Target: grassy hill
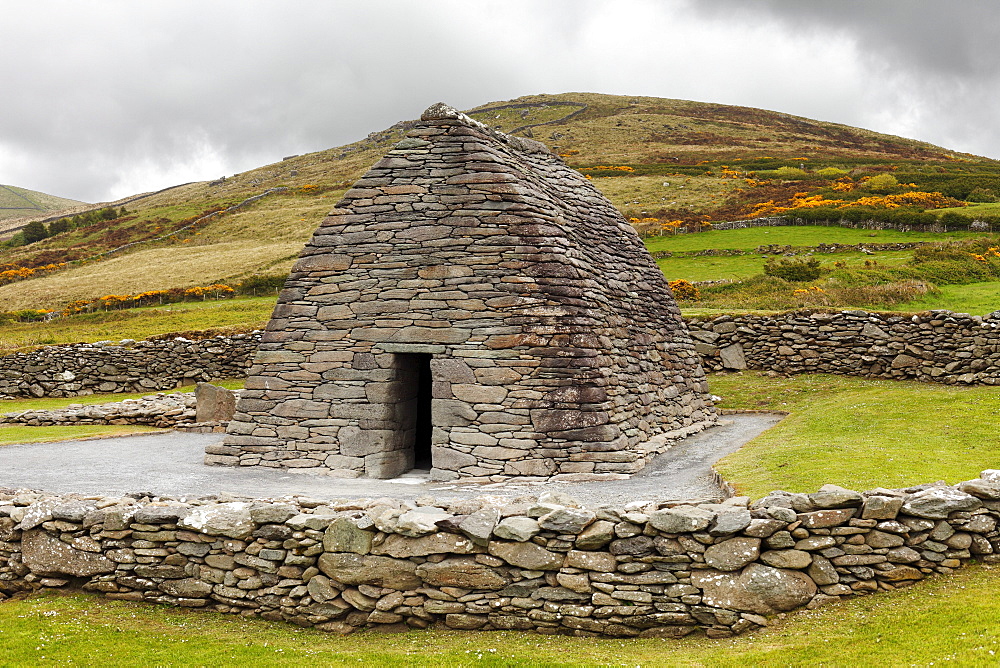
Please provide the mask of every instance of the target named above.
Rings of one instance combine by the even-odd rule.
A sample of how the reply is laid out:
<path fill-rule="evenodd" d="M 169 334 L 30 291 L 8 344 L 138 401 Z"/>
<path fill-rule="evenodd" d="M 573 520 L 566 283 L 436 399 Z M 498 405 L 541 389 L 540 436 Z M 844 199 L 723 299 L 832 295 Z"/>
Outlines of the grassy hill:
<path fill-rule="evenodd" d="M 0 221 L 8 219 L 42 215 L 77 207 L 85 203 L 18 187 L 5 185 L 0 185 Z"/>
<path fill-rule="evenodd" d="M 908 181 L 929 181 L 939 190 L 969 188 L 972 182 L 1000 193 L 1000 163 L 911 140 L 765 110 L 665 99 L 569 93 L 558 95 L 538 95 L 484 105 L 468 112 L 474 117 L 499 129 L 542 141 L 589 177 L 626 215 L 667 220 L 725 220 L 744 216 L 763 200 L 779 202 L 795 193 L 833 182 L 816 175 L 829 167 L 860 182 L 868 175 L 891 172 Z M 124 201 L 125 211 L 113 210 L 66 219 L 68 230 L 28 245 L 0 247 L 0 270 L 67 264 L 0 287 L 0 310 L 61 307 L 71 300 L 159 289 L 234 282 L 251 275 L 285 273 L 312 232 L 349 186 L 411 128 L 413 121 L 403 121 L 352 144 L 298 156 L 212 182 L 191 183 Z M 783 170 L 800 170 L 804 177 L 772 177 Z M 267 197 L 229 209 L 270 190 Z M 751 175 L 764 185 L 748 186 Z"/>

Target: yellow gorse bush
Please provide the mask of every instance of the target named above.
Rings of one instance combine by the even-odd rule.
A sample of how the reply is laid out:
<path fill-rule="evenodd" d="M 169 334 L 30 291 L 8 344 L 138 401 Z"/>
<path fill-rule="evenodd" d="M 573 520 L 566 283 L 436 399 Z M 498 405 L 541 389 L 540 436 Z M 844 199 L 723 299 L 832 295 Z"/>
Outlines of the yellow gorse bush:
<path fill-rule="evenodd" d="M 233 297 L 237 293 L 232 287 L 222 284 L 213 284 L 208 286 L 199 286 L 187 289 L 153 290 L 131 295 L 106 295 L 90 300 L 76 300 L 67 304 L 62 311 L 67 315 L 98 310 L 105 310 L 130 308 L 182 301 L 189 301 L 197 299 L 206 299 L 209 295 L 217 299 Z"/>
<path fill-rule="evenodd" d="M 668 284 L 676 300 L 697 300 L 700 296 L 700 292 L 697 287 L 688 281 L 681 279 L 669 281 Z"/>
<path fill-rule="evenodd" d="M 54 263 L 36 267 L 14 267 L 0 272 L 0 285 L 5 285 L 16 281 L 43 275 L 57 270 L 65 266 L 67 263 Z"/>

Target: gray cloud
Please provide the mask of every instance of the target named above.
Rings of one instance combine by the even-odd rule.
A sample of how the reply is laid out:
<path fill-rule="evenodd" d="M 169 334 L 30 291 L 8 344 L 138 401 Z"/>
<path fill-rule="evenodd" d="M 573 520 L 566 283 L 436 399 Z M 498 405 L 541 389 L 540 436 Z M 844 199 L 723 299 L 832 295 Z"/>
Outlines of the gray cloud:
<path fill-rule="evenodd" d="M 91 202 L 249 169 L 288 155 L 341 145 L 416 114 L 439 99 L 463 108 L 532 93 L 578 91 L 660 96 L 757 106 L 919 138 L 972 152 L 1000 156 L 1000 134 L 996 131 L 998 56 L 991 50 L 998 34 L 987 3 L 963 2 L 955 10 L 919 1 L 848 2 L 643 0 L 530 0 L 308 1 L 178 0 L 168 3 L 42 1 L 29 3 L 0 0 L 5 19 L 0 27 L 0 90 L 4 91 L 0 132 L 0 181 Z"/>

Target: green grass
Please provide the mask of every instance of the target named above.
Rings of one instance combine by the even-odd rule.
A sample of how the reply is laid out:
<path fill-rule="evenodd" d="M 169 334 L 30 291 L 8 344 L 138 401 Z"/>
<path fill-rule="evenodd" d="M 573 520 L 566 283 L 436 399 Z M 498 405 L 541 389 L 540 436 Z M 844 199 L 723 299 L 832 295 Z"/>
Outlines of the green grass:
<path fill-rule="evenodd" d="M 186 302 L 153 307 L 75 315 L 47 322 L 29 323 L 13 323 L 0 325 L 0 354 L 8 354 L 17 350 L 40 345 L 56 345 L 83 341 L 92 342 L 103 340 L 142 339 L 165 333 L 229 328 L 235 331 L 244 331 L 263 327 L 269 319 L 276 300 L 275 296 L 196 302 Z"/>
<path fill-rule="evenodd" d="M 658 259 L 657 263 L 668 280 L 682 279 L 690 281 L 705 281 L 726 279 L 735 280 L 745 279 L 763 272 L 765 260 L 762 255 L 745 255 L 729 256 L 678 256 Z M 902 266 L 910 260 L 912 254 L 907 251 L 887 251 L 868 256 L 858 252 L 816 255 L 825 269 L 833 269 L 834 262 L 844 262 L 849 267 L 862 267 L 865 261 L 873 259 L 883 266 Z"/>
<path fill-rule="evenodd" d="M 827 482 L 863 491 L 880 486 L 896 488 L 943 479 L 951 483 L 978 477 L 981 470 L 1000 466 L 1000 440 L 994 427 L 1000 414 L 1000 396 L 992 387 L 962 387 L 825 375 L 800 375 L 789 378 L 771 378 L 756 372 L 712 376 L 709 383 L 713 393 L 722 396 L 721 408 L 747 408 L 789 411 L 789 417 L 717 464 L 716 469 L 742 493 L 757 498 L 777 489 L 811 493 Z"/>
<path fill-rule="evenodd" d="M 922 299 L 897 305 L 886 309 L 908 312 L 937 309 L 947 309 L 955 312 L 979 315 L 985 315 L 1000 308 L 1000 282 L 995 281 L 960 285 L 948 285 L 940 286 L 936 294 L 929 295 Z"/>
<path fill-rule="evenodd" d="M 84 425 L 62 426 L 6 426 L 0 425 L 0 446 L 13 444 L 34 443 L 46 443 L 89 438 L 122 436 L 139 433 L 159 432 L 166 430 L 153 427 L 140 425 Z"/>
<path fill-rule="evenodd" d="M 770 628 L 733 639 L 709 640 L 698 634 L 679 640 L 626 640 L 564 637 L 512 632 L 415 631 L 399 634 L 358 633 L 343 638 L 285 624 L 152 605 L 110 601 L 92 595 L 49 593 L 0 603 L 0 664 L 7 666 L 88 665 L 115 666 L 156 665 L 197 666 L 251 665 L 268 666 L 330 665 L 395 666 L 704 666 L 727 667 L 760 666 L 922 666 L 938 664 L 973 666 L 993 665 L 1000 650 L 1000 598 L 988 594 L 1000 587 L 1000 568 L 980 565 L 946 577 L 937 577 L 903 590 L 833 604 L 813 611 L 800 611 L 772 621 Z"/>
<path fill-rule="evenodd" d="M 933 211 L 934 214 L 940 215 L 951 212 L 958 213 L 965 216 L 973 217 L 979 215 L 986 215 L 991 216 L 1000 215 L 1000 203 L 981 203 L 979 204 L 970 204 L 964 207 L 960 207 L 946 208 Z"/>
<path fill-rule="evenodd" d="M 713 249 L 754 249 L 762 245 L 774 244 L 798 246 L 816 246 L 822 243 L 835 243 L 848 244 L 932 241 L 946 241 L 961 238 L 987 236 L 980 233 L 957 232 L 945 234 L 914 232 L 901 232 L 894 230 L 865 230 L 832 226 L 788 226 L 784 227 L 753 228 L 730 230 L 714 230 L 698 233 L 646 238 L 645 243 L 651 252 L 666 250 L 677 252 Z"/>

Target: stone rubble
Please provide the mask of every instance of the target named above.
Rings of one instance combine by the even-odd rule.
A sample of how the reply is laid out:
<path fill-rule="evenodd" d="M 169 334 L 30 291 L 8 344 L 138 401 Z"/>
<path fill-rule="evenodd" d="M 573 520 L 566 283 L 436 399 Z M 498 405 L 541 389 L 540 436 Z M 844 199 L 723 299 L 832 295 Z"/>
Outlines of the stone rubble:
<path fill-rule="evenodd" d="M 814 608 L 839 599 L 901 588 L 934 574 L 948 574 L 972 560 L 1000 563 L 1000 471 L 991 470 L 955 486 L 934 483 L 901 490 L 877 489 L 860 493 L 829 485 L 810 495 L 777 491 L 751 504 L 745 496 L 719 503 L 671 502 L 585 508 L 567 495 L 552 493 L 516 498 L 499 507 L 487 499 L 444 500 L 342 499 L 328 502 L 302 497 L 258 501 L 225 496 L 194 499 L 58 496 L 33 491 L 0 489 L 0 598 L 46 587 L 79 586 L 114 599 L 152 602 L 281 620 L 340 634 L 363 628 L 386 630 L 433 628 L 471 630 L 519 629 L 541 633 L 627 637 L 681 637 L 701 628 L 708 637 L 727 637 L 768 624 L 767 616 L 803 607 Z"/>

